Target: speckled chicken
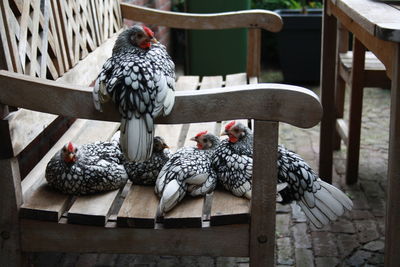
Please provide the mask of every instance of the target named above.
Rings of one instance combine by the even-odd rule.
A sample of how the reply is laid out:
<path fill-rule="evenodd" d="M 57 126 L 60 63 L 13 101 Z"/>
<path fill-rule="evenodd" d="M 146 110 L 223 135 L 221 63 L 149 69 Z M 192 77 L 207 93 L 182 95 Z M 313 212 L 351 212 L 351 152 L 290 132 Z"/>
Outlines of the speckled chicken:
<path fill-rule="evenodd" d="M 190 140 L 197 141 L 197 147 L 183 147 L 173 154 L 161 170 L 156 182 L 155 191 L 161 199 L 159 204 L 158 211 L 159 216 L 164 214 L 170 210 L 188 193 L 192 196 L 204 195 L 210 192 L 215 188 L 217 181 L 216 173 L 211 167 L 211 156 L 220 141 L 218 137 L 212 134 L 205 132 L 200 132 Z"/>
<path fill-rule="evenodd" d="M 277 199 L 283 203 L 288 203 L 296 201 L 310 221 L 319 229 L 330 222 L 335 220 L 347 210 L 351 210 L 353 205 L 351 200 L 341 191 L 335 187 L 321 180 L 318 176 L 302 158 L 293 152 L 280 145 L 278 147 L 278 192 Z M 216 150 L 213 157 L 212 164 L 217 173 L 219 180 L 227 190 L 231 191 L 234 195 L 251 198 L 252 158 L 252 142 L 253 138 L 251 130 L 241 123 L 237 123 L 233 121 L 228 124 L 225 128 L 225 133 L 229 137 L 227 141 L 222 141 Z"/>
<path fill-rule="evenodd" d="M 131 180 L 133 184 L 144 185 L 154 185 L 158 175 L 161 169 L 165 164 L 171 156 L 171 153 L 168 146 L 162 137 L 155 136 L 153 146 L 153 152 L 150 158 L 143 162 L 135 162 L 125 161 L 124 166 L 128 174 L 129 179 Z"/>
<path fill-rule="evenodd" d="M 118 108 L 121 115 L 121 131 L 120 144 L 125 156 L 132 161 L 143 161 L 150 158 L 153 148 L 154 126 L 153 122 L 156 117 L 169 114 L 173 108 L 175 96 L 174 92 L 175 80 L 175 66 L 163 45 L 157 42 L 152 31 L 145 26 L 136 25 L 120 33 L 112 52 L 112 57 L 106 61 L 95 83 L 93 90 L 93 101 L 97 110 L 102 111 L 102 104 L 112 99 Z"/>
<path fill-rule="evenodd" d="M 223 185 L 225 189 L 233 193 L 235 196 L 244 197 L 251 199 L 251 181 L 253 162 L 252 158 L 253 154 L 252 148 L 253 140 L 253 135 L 250 129 L 242 124 L 232 121 L 226 125 L 223 134 L 228 135 L 228 139 L 222 141 L 215 151 L 212 157 L 212 166 L 216 171 L 219 182 Z"/>
<path fill-rule="evenodd" d="M 122 160 L 123 156 L 118 144 L 115 142 L 98 142 L 77 146 L 70 142 L 54 155 L 47 165 L 45 173 L 45 178 L 50 186 L 66 194 L 81 195 L 96 193 L 117 189 L 121 187 L 126 183 L 128 176 L 122 164 Z"/>

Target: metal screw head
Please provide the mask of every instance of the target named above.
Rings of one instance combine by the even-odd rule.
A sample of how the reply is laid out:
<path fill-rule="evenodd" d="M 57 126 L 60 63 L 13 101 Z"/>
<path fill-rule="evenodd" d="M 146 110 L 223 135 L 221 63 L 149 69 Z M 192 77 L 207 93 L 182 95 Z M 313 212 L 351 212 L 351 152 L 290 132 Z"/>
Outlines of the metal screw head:
<path fill-rule="evenodd" d="M 268 239 L 266 235 L 261 235 L 257 237 L 258 242 L 261 243 L 266 243 Z"/>
<path fill-rule="evenodd" d="M 10 238 L 10 232 L 8 231 L 2 231 L 0 234 L 1 238 L 5 240 Z"/>

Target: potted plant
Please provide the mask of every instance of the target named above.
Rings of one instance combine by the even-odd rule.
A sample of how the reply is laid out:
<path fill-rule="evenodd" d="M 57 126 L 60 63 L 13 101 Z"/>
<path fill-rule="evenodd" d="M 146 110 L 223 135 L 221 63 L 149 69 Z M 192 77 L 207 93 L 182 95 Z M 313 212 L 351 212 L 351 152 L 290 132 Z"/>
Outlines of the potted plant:
<path fill-rule="evenodd" d="M 282 17 L 284 24 L 282 31 L 275 34 L 268 34 L 262 44 L 267 44 L 266 49 L 266 54 L 270 50 L 275 49 L 281 70 L 282 70 L 285 82 L 295 83 L 297 82 L 301 83 L 308 82 L 315 83 L 319 81 L 320 77 L 321 32 L 322 20 L 322 2 L 302 0 L 253 0 L 253 8 L 262 8 L 272 10 L 278 13 Z M 264 59 L 275 59 L 273 58 L 264 56 Z M 274 47 L 270 47 L 272 42 Z"/>

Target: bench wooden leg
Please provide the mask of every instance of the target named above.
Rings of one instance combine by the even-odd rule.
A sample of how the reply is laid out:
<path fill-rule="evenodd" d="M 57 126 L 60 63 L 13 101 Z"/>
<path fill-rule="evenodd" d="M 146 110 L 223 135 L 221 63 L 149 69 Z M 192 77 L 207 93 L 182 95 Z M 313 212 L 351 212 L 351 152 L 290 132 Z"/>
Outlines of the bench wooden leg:
<path fill-rule="evenodd" d="M 274 252 L 275 246 L 275 212 L 277 173 L 277 159 L 278 137 L 278 123 L 274 122 L 254 121 L 254 144 L 253 167 L 253 179 L 252 190 L 251 213 L 250 236 L 250 266 L 274 266 L 275 262 Z"/>
<path fill-rule="evenodd" d="M 20 240 L 19 223 L 18 210 L 22 202 L 21 187 L 18 163 L 16 159 L 12 158 L 13 159 L 6 159 L 0 160 L 0 168 L 1 172 L 0 183 L 0 255 L 0 266 L 25 266 L 25 261 L 20 248 Z"/>
<path fill-rule="evenodd" d="M 359 161 L 360 141 L 361 126 L 362 106 L 364 79 L 365 55 L 366 47 L 356 38 L 354 38 L 353 56 L 352 73 L 351 93 L 350 98 L 349 128 L 347 155 L 346 164 L 346 184 L 352 184 L 357 182 Z"/>

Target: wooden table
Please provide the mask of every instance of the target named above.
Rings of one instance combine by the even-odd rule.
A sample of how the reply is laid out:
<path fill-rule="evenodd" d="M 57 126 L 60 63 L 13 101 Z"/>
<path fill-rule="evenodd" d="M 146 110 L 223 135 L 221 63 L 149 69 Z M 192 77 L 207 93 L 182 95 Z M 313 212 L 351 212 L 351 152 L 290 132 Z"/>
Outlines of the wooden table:
<path fill-rule="evenodd" d="M 395 224 L 400 224 L 400 2 L 384 2 L 369 0 L 325 0 L 324 6 L 322 63 L 321 78 L 321 99 L 324 110 L 324 114 L 321 124 L 319 172 L 321 177 L 331 182 L 332 172 L 332 151 L 335 116 L 334 100 L 335 96 L 335 76 L 337 53 L 337 23 L 340 23 L 355 36 L 355 48 L 360 56 L 353 58 L 353 79 L 362 79 L 364 64 L 363 56 L 365 49 L 372 51 L 385 66 L 388 75 L 391 79 L 391 104 L 389 150 L 386 225 L 385 266 L 399 266 L 400 258 L 400 228 Z"/>

